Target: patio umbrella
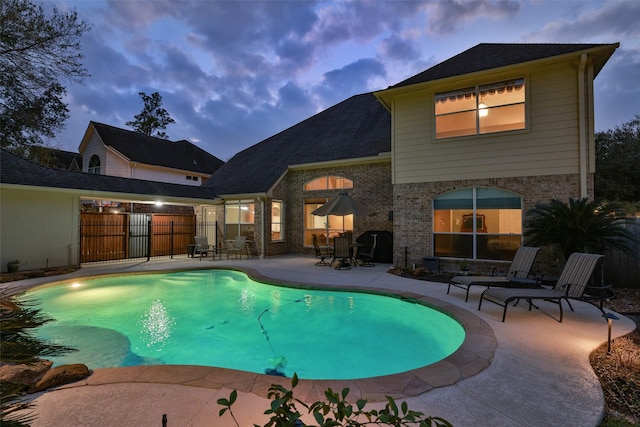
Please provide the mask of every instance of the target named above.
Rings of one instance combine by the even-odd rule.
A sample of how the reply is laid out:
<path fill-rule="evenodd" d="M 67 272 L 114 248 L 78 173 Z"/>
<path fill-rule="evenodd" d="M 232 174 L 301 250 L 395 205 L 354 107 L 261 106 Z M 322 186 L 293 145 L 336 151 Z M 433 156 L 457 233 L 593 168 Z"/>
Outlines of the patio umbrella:
<path fill-rule="evenodd" d="M 341 192 L 340 194 L 312 212 L 312 215 L 321 216 L 333 215 L 338 216 L 344 216 L 353 214 L 360 216 L 368 216 L 371 212 L 365 205 L 352 198 L 345 192 Z M 343 230 L 344 228 L 344 220 L 343 222 Z"/>
<path fill-rule="evenodd" d="M 320 216 L 334 215 L 339 216 L 343 216 L 352 214 L 360 216 L 366 216 L 371 213 L 368 208 L 358 201 L 352 198 L 345 192 L 341 192 L 338 196 L 332 199 L 312 212 L 313 215 Z"/>

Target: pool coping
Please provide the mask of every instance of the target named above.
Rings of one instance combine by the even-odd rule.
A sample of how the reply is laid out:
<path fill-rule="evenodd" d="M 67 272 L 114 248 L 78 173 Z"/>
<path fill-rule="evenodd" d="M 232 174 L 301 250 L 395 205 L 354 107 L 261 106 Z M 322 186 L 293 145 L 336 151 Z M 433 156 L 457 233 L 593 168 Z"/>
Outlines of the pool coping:
<path fill-rule="evenodd" d="M 160 274 L 169 272 L 191 270 L 234 270 L 244 272 L 253 279 L 263 283 L 303 289 L 319 289 L 368 293 L 406 299 L 445 312 L 457 320 L 465 330 L 465 339 L 456 351 L 442 360 L 432 364 L 400 373 L 367 378 L 346 380 L 312 380 L 300 379 L 296 387 L 296 397 L 304 401 L 312 402 L 325 399 L 324 392 L 329 388 L 338 391 L 349 387 L 351 398 L 373 401 L 384 401 L 388 395 L 396 400 L 420 395 L 436 388 L 452 385 L 464 379 L 474 376 L 489 366 L 497 347 L 497 340 L 489 324 L 471 312 L 438 299 L 409 292 L 399 292 L 391 289 L 356 286 L 341 287 L 328 284 L 309 284 L 268 277 L 249 267 L 220 267 L 166 269 L 135 273 L 114 273 L 85 276 L 83 278 L 139 274 Z M 94 369 L 90 376 L 81 381 L 60 387 L 67 388 L 88 385 L 92 386 L 122 383 L 150 383 L 173 384 L 214 389 L 228 388 L 268 398 L 269 388 L 276 383 L 290 390 L 292 383 L 290 378 L 260 374 L 224 368 L 192 365 L 148 365 L 142 366 Z M 34 289 L 80 279 L 73 278 L 33 286 Z"/>

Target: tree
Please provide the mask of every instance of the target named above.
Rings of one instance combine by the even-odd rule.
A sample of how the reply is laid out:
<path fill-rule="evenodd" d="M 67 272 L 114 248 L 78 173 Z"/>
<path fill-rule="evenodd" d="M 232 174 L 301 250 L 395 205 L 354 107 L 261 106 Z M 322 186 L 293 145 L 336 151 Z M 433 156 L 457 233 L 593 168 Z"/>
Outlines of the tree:
<path fill-rule="evenodd" d="M 527 229 L 524 234 L 528 246 L 555 246 L 563 253 L 565 260 L 574 252 L 598 253 L 603 254 L 606 249 L 617 249 L 635 256 L 639 256 L 635 252 L 635 237 L 624 226 L 626 219 L 617 216 L 614 205 L 601 203 L 584 199 L 571 199 L 566 203 L 555 199 L 546 204 L 539 204 L 528 212 L 529 219 L 526 225 Z"/>
<path fill-rule="evenodd" d="M 53 138 L 58 131 L 62 129 L 69 114 L 63 98 L 67 92 L 63 82 L 82 82 L 89 74 L 82 66 L 79 40 L 82 34 L 90 28 L 86 22 L 78 18 L 77 12 L 62 13 L 54 7 L 50 16 L 46 15 L 42 6 L 36 6 L 28 0 L 1 0 L 0 5 L 0 89 L 0 116 L 2 120 L 0 127 L 0 140 L 2 148 L 24 155 L 28 154 L 30 147 L 46 145 L 45 138 Z"/>
<path fill-rule="evenodd" d="M 595 134 L 596 148 L 596 170 L 594 188 L 596 197 L 612 201 L 617 200 L 631 202 L 640 201 L 640 115 L 636 114 L 634 119 L 606 132 L 599 132 Z"/>
<path fill-rule="evenodd" d="M 167 135 L 164 131 L 168 125 L 176 122 L 163 107 L 162 109 L 162 96 L 156 91 L 150 96 L 143 92 L 138 92 L 144 104 L 142 112 L 134 116 L 135 120 L 126 122 L 126 125 L 132 127 L 135 131 L 149 136 L 153 136 L 165 139 L 169 139 Z"/>

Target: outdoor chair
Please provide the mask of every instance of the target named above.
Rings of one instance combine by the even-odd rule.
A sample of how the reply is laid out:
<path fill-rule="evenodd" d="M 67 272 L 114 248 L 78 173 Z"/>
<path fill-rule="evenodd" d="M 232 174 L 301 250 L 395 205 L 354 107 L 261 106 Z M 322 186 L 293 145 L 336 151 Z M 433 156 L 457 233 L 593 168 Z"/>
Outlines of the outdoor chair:
<path fill-rule="evenodd" d="M 226 249 L 227 255 L 227 259 L 229 258 L 229 254 L 232 253 L 237 257 L 242 258 L 242 252 L 247 251 L 247 257 L 249 257 L 249 253 L 246 244 L 246 236 L 236 236 L 234 240 L 227 241 L 227 245 Z"/>
<path fill-rule="evenodd" d="M 318 240 L 317 234 L 312 234 L 313 245 L 315 252 L 315 257 L 321 261 L 316 262 L 316 265 L 323 266 L 327 266 L 331 265 L 325 260 L 333 255 L 333 248 L 329 246 L 320 246 Z"/>
<path fill-rule="evenodd" d="M 602 299 L 612 296 L 611 286 L 587 286 L 597 264 L 605 256 L 596 254 L 578 253 L 572 253 L 569 258 L 554 288 L 489 288 L 482 293 L 479 303 L 478 310 L 480 310 L 484 299 L 504 307 L 502 319 L 504 323 L 508 306 L 513 301 L 518 302 L 521 298 L 529 302 L 529 311 L 534 307 L 533 300 L 543 300 L 558 303 L 560 314 L 558 322 L 562 322 L 563 316 L 562 300 L 566 301 L 569 307 L 573 311 L 570 299 L 585 301 L 599 308 L 604 316 L 605 312 L 602 307 Z M 599 296 L 600 303 L 599 307 L 593 301 L 595 296 Z"/>
<path fill-rule="evenodd" d="M 200 259 L 202 259 L 202 256 L 207 257 L 209 252 L 211 252 L 214 259 L 215 259 L 215 254 L 213 246 L 209 245 L 207 236 L 195 236 L 194 239 L 195 239 L 194 256 L 197 254 L 200 255 Z"/>
<path fill-rule="evenodd" d="M 377 234 L 371 234 L 372 239 L 373 243 L 369 251 L 362 254 L 360 250 L 357 251 L 356 258 L 358 260 L 362 263 L 359 265 L 367 267 L 372 267 L 376 265 L 373 262 L 375 258 L 375 251 L 377 243 Z"/>
<path fill-rule="evenodd" d="M 536 281 L 531 276 L 531 268 L 536 256 L 540 249 L 535 247 L 521 247 L 517 250 L 506 276 L 456 276 L 450 279 L 448 284 L 447 293 L 448 295 L 452 286 L 466 290 L 465 302 L 467 302 L 469 297 L 469 292 L 472 286 L 499 287 L 513 287 L 516 283 L 521 286 L 536 286 Z"/>
<path fill-rule="evenodd" d="M 334 238 L 334 249 L 332 262 L 329 264 L 332 265 L 336 260 L 340 263 L 334 268 L 338 270 L 345 269 L 351 269 L 352 260 L 355 265 L 355 261 L 353 259 L 353 250 L 351 238 L 348 236 L 340 236 Z"/>

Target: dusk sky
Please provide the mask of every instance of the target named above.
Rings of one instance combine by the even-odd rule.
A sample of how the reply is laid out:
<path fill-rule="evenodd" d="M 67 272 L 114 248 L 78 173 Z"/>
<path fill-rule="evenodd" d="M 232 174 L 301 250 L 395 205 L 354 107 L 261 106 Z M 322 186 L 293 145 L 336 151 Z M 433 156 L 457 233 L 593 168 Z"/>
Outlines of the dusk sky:
<path fill-rule="evenodd" d="M 186 139 L 223 160 L 355 94 L 384 89 L 480 43 L 621 43 L 619 47 L 595 81 L 595 130 L 610 130 L 640 114 L 640 1 L 565 1 L 561 0 L 503 1 L 233 1 L 133 1 L 78 0 L 74 1 L 44 1 L 45 9 L 54 4 L 63 12 L 73 8 L 93 27 L 81 38 L 85 57 L 83 62 L 91 76 L 82 84 L 67 84 L 70 117 L 63 132 L 51 143 L 58 148 L 76 152 L 90 120 L 124 128 L 143 108 L 138 92 L 160 92 L 164 107 L 176 122 L 165 129 L 171 140 Z"/>

